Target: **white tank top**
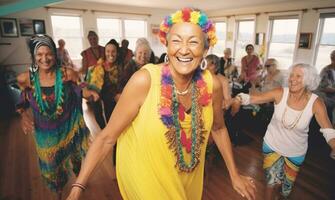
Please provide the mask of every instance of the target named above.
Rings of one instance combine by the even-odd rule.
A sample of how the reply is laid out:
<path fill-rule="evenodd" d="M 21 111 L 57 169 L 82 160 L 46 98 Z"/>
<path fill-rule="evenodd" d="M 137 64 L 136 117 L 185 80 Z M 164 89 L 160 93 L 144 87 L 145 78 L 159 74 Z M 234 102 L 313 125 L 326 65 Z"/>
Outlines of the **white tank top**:
<path fill-rule="evenodd" d="M 313 112 L 312 110 L 314 102 L 318 96 L 312 93 L 312 94 L 305 108 L 301 111 L 295 110 L 291 108 L 287 105 L 287 101 L 289 92 L 289 88 L 283 88 L 283 95 L 281 101 L 276 105 L 274 105 L 274 113 L 266 131 L 264 139 L 265 143 L 272 149 L 276 152 L 283 156 L 290 157 L 305 155 L 307 151 L 308 145 L 308 138 L 309 124 L 313 116 Z M 288 125 L 295 124 L 294 122 L 297 122 L 294 128 L 290 129 L 286 128 Z M 300 115 L 300 119 L 297 121 L 297 120 Z M 281 122 L 284 121 L 285 123 Z"/>

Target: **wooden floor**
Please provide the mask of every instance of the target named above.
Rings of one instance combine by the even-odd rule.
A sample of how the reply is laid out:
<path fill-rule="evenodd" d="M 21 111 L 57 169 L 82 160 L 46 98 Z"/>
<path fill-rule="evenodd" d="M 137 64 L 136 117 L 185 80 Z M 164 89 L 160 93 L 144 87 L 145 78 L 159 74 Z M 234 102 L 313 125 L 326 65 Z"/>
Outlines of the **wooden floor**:
<path fill-rule="evenodd" d="M 37 158 L 32 135 L 24 135 L 20 127 L 18 118 L 15 118 L 7 122 L 0 122 L 0 200 L 52 200 L 57 198 L 45 187 L 40 177 Z M 297 181 L 290 199 L 295 200 L 335 200 L 335 161 L 329 158 L 329 149 L 321 138 L 314 135 L 307 156 L 306 160 L 297 179 Z M 249 133 L 252 139 L 249 143 L 240 146 L 234 147 L 234 153 L 236 162 L 239 169 L 242 174 L 251 176 L 255 178 L 258 190 L 257 195 L 257 200 L 262 200 L 263 193 L 265 185 L 262 167 L 262 159 L 261 148 L 262 134 Z M 83 196 L 82 200 L 115 200 L 122 199 L 119 193 L 116 180 L 114 178 L 113 170 L 110 159 L 103 164 L 90 180 L 88 187 Z M 223 161 L 220 159 L 212 164 L 207 183 L 204 187 L 203 199 L 208 200 L 236 200 L 243 199 L 232 189 L 229 177 Z M 74 180 L 73 176 L 65 188 L 65 193 L 67 196 L 71 184 Z"/>

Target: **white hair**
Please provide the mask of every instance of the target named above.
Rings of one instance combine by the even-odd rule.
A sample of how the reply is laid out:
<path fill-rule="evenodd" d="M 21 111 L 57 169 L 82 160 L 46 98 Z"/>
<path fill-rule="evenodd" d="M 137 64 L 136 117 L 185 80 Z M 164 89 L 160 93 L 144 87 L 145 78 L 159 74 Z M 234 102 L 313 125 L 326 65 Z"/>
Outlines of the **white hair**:
<path fill-rule="evenodd" d="M 139 47 L 143 47 L 147 50 L 148 54 L 147 57 L 148 55 L 147 59 L 148 61 L 150 60 L 151 52 L 152 52 L 149 41 L 145 38 L 138 38 L 136 42 L 135 51 L 134 53 L 136 56 L 137 52 L 137 51 Z"/>
<path fill-rule="evenodd" d="M 303 79 L 304 77 L 303 83 L 307 90 L 312 91 L 314 91 L 318 86 L 320 82 L 320 77 L 318 73 L 316 68 L 314 66 L 304 63 L 298 63 L 291 65 L 288 71 L 289 76 L 291 74 L 293 69 L 297 67 L 303 69 L 304 75 Z"/>

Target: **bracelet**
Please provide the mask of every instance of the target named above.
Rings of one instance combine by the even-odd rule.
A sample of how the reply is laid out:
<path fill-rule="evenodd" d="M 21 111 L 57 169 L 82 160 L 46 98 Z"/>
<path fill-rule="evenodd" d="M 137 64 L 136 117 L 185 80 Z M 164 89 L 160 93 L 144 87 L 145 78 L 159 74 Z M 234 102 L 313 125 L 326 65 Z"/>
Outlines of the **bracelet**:
<path fill-rule="evenodd" d="M 72 185 L 72 189 L 73 187 L 77 187 L 83 190 L 84 192 L 86 190 L 86 186 L 82 184 L 78 183 L 73 183 Z"/>

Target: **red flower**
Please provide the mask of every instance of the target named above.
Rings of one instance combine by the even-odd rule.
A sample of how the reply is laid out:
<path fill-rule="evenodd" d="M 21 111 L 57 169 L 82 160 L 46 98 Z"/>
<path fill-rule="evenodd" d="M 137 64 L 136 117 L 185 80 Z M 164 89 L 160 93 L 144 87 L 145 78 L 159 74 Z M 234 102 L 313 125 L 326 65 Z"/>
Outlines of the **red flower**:
<path fill-rule="evenodd" d="M 205 94 L 204 92 L 203 96 L 202 94 L 198 101 L 201 106 L 205 106 L 210 102 L 211 98 L 211 94 L 210 94 L 206 92 Z"/>
<path fill-rule="evenodd" d="M 189 8 L 185 8 L 183 9 L 182 10 L 182 17 L 185 22 L 189 22 L 191 10 Z"/>

